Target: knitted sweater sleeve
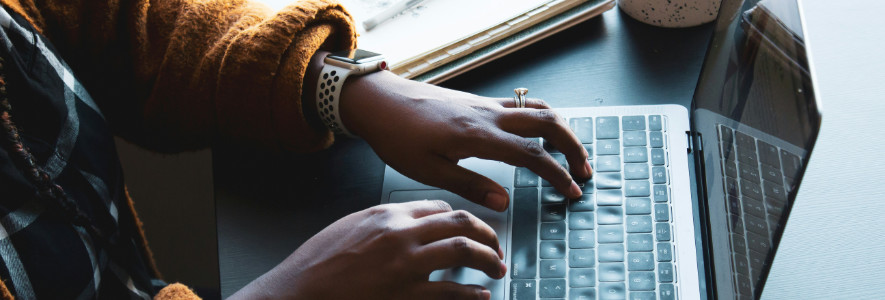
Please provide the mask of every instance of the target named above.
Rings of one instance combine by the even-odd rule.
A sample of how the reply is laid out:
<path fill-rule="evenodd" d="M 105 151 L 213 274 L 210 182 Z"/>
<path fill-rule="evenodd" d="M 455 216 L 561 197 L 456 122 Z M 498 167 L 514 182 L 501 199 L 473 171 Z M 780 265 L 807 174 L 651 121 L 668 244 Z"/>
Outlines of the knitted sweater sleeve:
<path fill-rule="evenodd" d="M 118 135 L 155 151 L 172 152 L 204 147 L 220 141 L 262 147 L 267 149 L 304 152 L 318 150 L 331 144 L 333 137 L 329 131 L 315 124 L 311 103 L 302 107 L 301 95 L 306 67 L 312 55 L 319 49 L 334 51 L 355 48 L 356 35 L 350 14 L 334 0 L 298 0 L 276 13 L 260 3 L 242 0 L 0 0 L 8 7 L 24 16 L 53 43 L 100 107 Z"/>

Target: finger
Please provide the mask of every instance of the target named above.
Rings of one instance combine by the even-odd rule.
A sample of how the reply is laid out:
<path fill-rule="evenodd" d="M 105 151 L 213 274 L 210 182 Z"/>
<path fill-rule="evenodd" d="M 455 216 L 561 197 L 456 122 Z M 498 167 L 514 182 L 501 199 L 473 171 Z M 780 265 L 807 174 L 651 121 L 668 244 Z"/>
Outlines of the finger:
<path fill-rule="evenodd" d="M 428 244 L 440 240 L 457 236 L 463 236 L 483 244 L 495 250 L 501 260 L 504 257 L 495 231 L 487 224 L 469 212 L 462 210 L 448 212 L 431 215 L 418 219 L 415 229 L 415 232 L 423 244 Z"/>
<path fill-rule="evenodd" d="M 417 265 L 416 270 L 424 274 L 429 274 L 436 270 L 458 267 L 467 267 L 481 271 L 491 278 L 498 279 L 502 278 L 506 272 L 507 268 L 493 249 L 483 244 L 463 236 L 459 236 L 436 241 L 423 246 L 417 251 L 415 256 Z"/>
<path fill-rule="evenodd" d="M 559 116 L 552 110 L 524 109 L 514 109 L 512 110 L 506 110 L 499 120 L 499 125 L 501 129 L 521 136 L 532 137 L 542 137 L 565 155 L 571 173 L 585 179 L 592 177 L 592 170 L 587 159 L 589 155 L 578 138 L 572 131 L 564 119 Z"/>
<path fill-rule="evenodd" d="M 452 207 L 447 202 L 440 200 L 421 200 L 394 204 L 408 211 L 411 217 L 416 219 L 431 215 L 448 212 L 452 212 Z"/>
<path fill-rule="evenodd" d="M 579 198 L 582 194 L 581 189 L 573 180 L 569 172 L 536 142 L 511 133 L 495 129 L 485 136 L 464 144 L 472 147 L 468 149 L 473 156 L 485 159 L 501 161 L 515 166 L 528 168 L 541 177 L 547 180 L 564 195 L 570 198 Z"/>
<path fill-rule="evenodd" d="M 433 156 L 427 160 L 426 165 L 428 167 L 423 169 L 428 173 L 416 173 L 415 176 L 410 176 L 421 182 L 448 190 L 468 200 L 497 211 L 505 211 L 509 203 L 509 196 L 503 187 L 491 180 L 483 176 L 459 166 L 455 163 L 440 156 Z"/>
<path fill-rule="evenodd" d="M 525 108 L 542 109 L 550 109 L 551 107 L 544 101 L 540 99 L 534 98 L 526 98 Z M 516 101 L 512 98 L 495 98 L 494 100 L 504 107 L 507 108 L 516 108 Z"/>
<path fill-rule="evenodd" d="M 471 299 L 486 300 L 490 299 L 491 295 L 490 291 L 478 285 L 464 285 L 448 281 L 439 281 L 437 282 L 425 282 L 420 284 L 413 289 L 412 299 L 444 300 L 455 299 Z"/>

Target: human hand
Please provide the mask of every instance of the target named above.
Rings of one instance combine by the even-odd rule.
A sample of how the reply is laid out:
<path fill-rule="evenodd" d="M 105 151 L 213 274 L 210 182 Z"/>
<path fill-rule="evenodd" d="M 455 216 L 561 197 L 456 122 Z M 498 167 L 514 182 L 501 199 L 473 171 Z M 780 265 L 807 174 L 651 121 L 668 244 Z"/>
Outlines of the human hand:
<path fill-rule="evenodd" d="M 459 160 L 471 157 L 496 160 L 520 167 L 526 167 L 550 182 L 556 189 L 569 198 L 581 197 L 582 192 L 569 173 L 540 145 L 523 137 L 543 137 L 565 155 L 572 173 L 581 178 L 589 178 L 592 174 L 587 152 L 562 118 L 558 116 L 542 100 L 528 99 L 526 108 L 513 108 L 513 98 L 496 99 L 483 97 L 404 79 L 389 72 L 376 72 L 362 77 L 348 78 L 341 95 L 340 110 L 342 121 L 349 130 L 367 141 L 383 161 L 401 173 L 415 180 L 451 191 L 469 200 L 498 211 L 505 211 L 510 199 L 504 188 L 490 179 L 457 165 Z"/>
<path fill-rule="evenodd" d="M 454 211 L 445 201 L 426 201 L 411 202 L 376 206 L 347 216 L 337 221 L 308 240 L 280 264 L 233 295 L 230 299 L 277 298 L 304 299 L 490 299 L 489 291 L 480 286 L 459 284 L 451 282 L 429 282 L 428 277 L 433 270 L 464 266 L 483 271 L 490 277 L 500 280 L 506 272 L 502 251 L 494 231 L 485 223 L 466 211 Z"/>

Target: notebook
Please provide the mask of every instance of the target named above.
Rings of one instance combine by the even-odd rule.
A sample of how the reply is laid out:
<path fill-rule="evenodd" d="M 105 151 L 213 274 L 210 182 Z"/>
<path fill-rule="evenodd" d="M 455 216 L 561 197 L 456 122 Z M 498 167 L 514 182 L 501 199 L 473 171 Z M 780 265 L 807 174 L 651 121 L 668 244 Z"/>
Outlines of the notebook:
<path fill-rule="evenodd" d="M 430 279 L 482 285 L 492 290 L 493 299 L 696 299 L 703 298 L 750 299 L 759 298 L 820 126 L 821 116 L 801 31 L 801 19 L 797 1 L 779 1 L 776 9 L 770 9 L 766 1 L 723 0 L 690 110 L 676 105 L 593 107 L 558 109 L 590 154 L 595 177 L 581 185 L 585 195 L 578 199 L 566 199 L 529 169 L 481 159 L 463 159 L 459 164 L 499 182 L 512 196 L 509 210 L 499 213 L 469 202 L 449 192 L 418 183 L 386 167 L 381 200 L 382 204 L 428 199 L 446 199 L 455 209 L 466 209 L 489 224 L 497 233 L 509 269 L 504 278 L 496 281 L 475 270 L 462 268 L 435 271 Z M 546 146 L 552 157 L 566 165 L 563 155 Z M 543 138 L 530 138 L 545 145 Z"/>

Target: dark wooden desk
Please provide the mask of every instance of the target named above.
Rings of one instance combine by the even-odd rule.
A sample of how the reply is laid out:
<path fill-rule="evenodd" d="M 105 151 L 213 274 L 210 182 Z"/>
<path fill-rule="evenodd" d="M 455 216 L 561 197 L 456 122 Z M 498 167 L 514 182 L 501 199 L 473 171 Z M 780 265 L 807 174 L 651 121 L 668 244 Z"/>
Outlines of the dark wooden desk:
<path fill-rule="evenodd" d="M 339 140 L 330 150 L 306 155 L 274 155 L 224 147 L 213 149 L 221 284 L 222 295 L 226 297 L 280 262 L 308 238 L 338 218 L 379 203 L 384 165 L 364 142 L 357 140 Z M 615 9 L 596 18 L 444 83 L 448 87 L 483 95 L 511 97 L 513 88 L 522 86 L 530 89 L 530 96 L 546 99 L 553 107 L 597 106 L 674 103 L 689 106 L 711 32 L 711 25 L 679 30 L 657 28 L 637 22 Z"/>

